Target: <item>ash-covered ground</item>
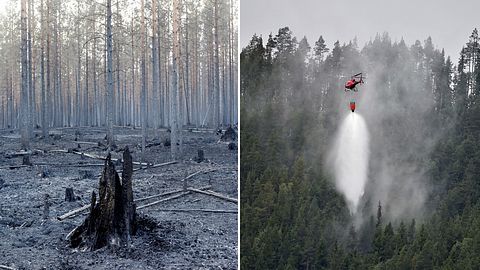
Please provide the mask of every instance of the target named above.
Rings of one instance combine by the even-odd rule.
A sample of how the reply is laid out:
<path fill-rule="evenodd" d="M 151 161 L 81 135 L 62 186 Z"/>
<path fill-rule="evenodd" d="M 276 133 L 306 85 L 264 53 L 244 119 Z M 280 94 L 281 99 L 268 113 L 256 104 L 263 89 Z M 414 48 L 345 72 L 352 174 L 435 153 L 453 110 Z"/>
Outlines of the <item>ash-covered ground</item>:
<path fill-rule="evenodd" d="M 72 150 L 105 157 L 107 152 L 104 146 L 98 146 L 99 142 L 104 145 L 105 130 L 98 128 L 65 128 L 51 130 L 48 142 L 37 136 L 31 143 L 32 154 L 30 160 L 33 165 L 19 168 L 9 166 L 22 165 L 22 156 L 13 157 L 20 149 L 20 137 L 16 131 L 0 129 L 0 264 L 17 269 L 237 269 L 237 213 L 167 212 L 160 209 L 196 209 L 237 210 L 237 204 L 208 195 L 193 193 L 149 207 L 138 210 L 139 228 L 130 248 L 104 248 L 94 251 L 84 251 L 70 248 L 65 236 L 86 219 L 87 210 L 80 215 L 60 221 L 56 217 L 89 203 L 92 191 L 98 192 L 98 175 L 102 172 L 104 161 L 75 154 L 59 152 L 54 150 Z M 133 190 L 135 199 L 183 188 L 182 178 L 199 171 L 211 171 L 193 176 L 187 182 L 187 186 L 196 188 L 211 185 L 211 190 L 231 198 L 237 198 L 237 150 L 230 150 L 227 143 L 219 141 L 220 136 L 212 131 L 193 130 L 196 132 L 183 132 L 184 154 L 177 164 L 140 170 L 133 173 Z M 112 158 L 121 158 L 123 148 L 128 145 L 134 161 L 141 161 L 141 129 L 115 128 L 117 151 L 112 151 Z M 146 148 L 145 162 L 158 164 L 170 161 L 170 147 L 161 142 L 170 135 L 163 129 L 159 141 L 152 141 L 154 131 L 149 131 L 151 147 Z M 77 201 L 65 202 L 65 188 L 73 188 Z M 206 160 L 199 163 L 194 160 L 199 149 L 203 150 Z M 48 219 L 44 220 L 45 204 L 45 194 L 48 194 Z M 165 198 L 161 197 L 138 203 L 137 206 Z M 123 167 L 118 163 L 117 172 Z"/>

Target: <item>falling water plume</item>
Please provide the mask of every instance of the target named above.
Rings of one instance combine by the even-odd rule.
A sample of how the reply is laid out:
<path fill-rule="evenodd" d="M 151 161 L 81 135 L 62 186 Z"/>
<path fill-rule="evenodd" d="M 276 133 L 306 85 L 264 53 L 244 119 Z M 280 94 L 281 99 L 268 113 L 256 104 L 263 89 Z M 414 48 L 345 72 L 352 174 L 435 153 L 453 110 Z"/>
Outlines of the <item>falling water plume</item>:
<path fill-rule="evenodd" d="M 337 189 L 345 195 L 351 214 L 356 213 L 359 201 L 364 192 L 365 185 L 367 180 L 369 155 L 369 136 L 366 124 L 362 116 L 357 113 L 349 113 L 342 123 L 336 137 L 331 154 L 331 159 L 333 172 Z"/>

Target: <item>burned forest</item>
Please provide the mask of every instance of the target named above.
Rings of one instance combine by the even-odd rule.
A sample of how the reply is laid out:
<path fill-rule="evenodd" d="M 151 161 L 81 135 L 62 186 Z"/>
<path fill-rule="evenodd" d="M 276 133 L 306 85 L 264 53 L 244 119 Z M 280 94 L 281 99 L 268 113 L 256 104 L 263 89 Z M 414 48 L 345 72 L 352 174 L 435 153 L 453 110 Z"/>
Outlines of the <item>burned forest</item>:
<path fill-rule="evenodd" d="M 201 0 L 115 0 L 86 1 L 82 0 L 12 0 L 0 16 L 0 193 L 3 199 L 0 203 L 0 269 L 233 269 L 237 267 L 238 168 L 237 164 L 238 134 L 237 124 L 238 78 L 238 1 Z"/>

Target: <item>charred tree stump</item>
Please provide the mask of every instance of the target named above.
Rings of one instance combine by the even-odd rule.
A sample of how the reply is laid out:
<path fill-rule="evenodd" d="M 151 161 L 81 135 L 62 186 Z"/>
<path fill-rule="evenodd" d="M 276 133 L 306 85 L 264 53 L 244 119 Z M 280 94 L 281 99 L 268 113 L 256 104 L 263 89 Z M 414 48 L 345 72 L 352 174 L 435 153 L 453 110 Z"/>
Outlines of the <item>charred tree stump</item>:
<path fill-rule="evenodd" d="M 221 141 L 225 141 L 223 142 L 230 141 L 235 141 L 237 138 L 237 134 L 235 130 L 230 126 L 229 126 L 226 130 L 221 137 Z"/>
<path fill-rule="evenodd" d="M 97 203 L 95 192 L 92 193 L 90 213 L 83 223 L 72 232 L 70 238 L 70 243 L 71 247 L 78 247 L 90 250 L 95 250 L 107 246 L 128 246 L 132 236 L 136 231 L 136 216 L 135 211 L 136 207 L 133 201 L 132 180 L 133 165 L 131 156 L 128 147 L 126 147 L 123 155 L 124 165 L 123 163 L 122 182 L 120 179 L 111 160 L 111 155 L 108 154 L 99 184 L 99 200 Z"/>
<path fill-rule="evenodd" d="M 76 199 L 74 193 L 73 188 L 66 188 L 65 193 L 65 201 L 70 202 L 74 202 Z"/>
<path fill-rule="evenodd" d="M 49 207 L 50 205 L 49 200 L 49 196 L 48 194 L 44 194 L 44 202 L 43 217 L 42 215 L 43 220 L 48 220 L 49 216 Z"/>
<path fill-rule="evenodd" d="M 29 155 L 25 155 L 23 156 L 22 165 L 32 166 L 32 164 L 30 160 L 30 156 Z"/>
<path fill-rule="evenodd" d="M 129 151 L 128 146 L 126 146 L 123 155 L 122 185 L 123 191 L 122 189 L 123 202 L 125 203 L 123 217 L 125 221 L 124 224 L 125 225 L 124 232 L 124 239 L 126 239 L 126 245 L 128 246 L 131 239 L 131 235 L 135 235 L 136 231 L 136 205 L 134 204 L 133 195 L 132 185 L 133 165 L 132 158 Z"/>
<path fill-rule="evenodd" d="M 197 154 L 197 155 L 198 156 L 194 157 L 194 162 L 195 160 L 198 164 L 199 163 L 205 160 L 204 155 L 204 151 L 202 149 L 198 149 Z"/>
<path fill-rule="evenodd" d="M 230 142 L 228 145 L 228 149 L 231 150 L 237 150 L 237 146 L 234 142 Z"/>

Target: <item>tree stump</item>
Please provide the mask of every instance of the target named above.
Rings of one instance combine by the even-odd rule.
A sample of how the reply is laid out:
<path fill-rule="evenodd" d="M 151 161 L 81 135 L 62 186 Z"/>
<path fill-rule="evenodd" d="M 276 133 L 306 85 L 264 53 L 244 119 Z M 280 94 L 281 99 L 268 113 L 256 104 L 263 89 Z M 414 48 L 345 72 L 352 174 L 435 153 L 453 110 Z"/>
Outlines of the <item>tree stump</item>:
<path fill-rule="evenodd" d="M 50 204 L 49 200 L 49 196 L 48 194 L 44 194 L 44 202 L 43 217 L 42 215 L 43 220 L 48 220 L 49 216 L 49 208 Z"/>
<path fill-rule="evenodd" d="M 195 160 L 198 164 L 199 163 L 205 160 L 204 155 L 204 151 L 202 149 L 198 149 L 197 154 L 197 155 L 198 156 L 194 157 L 194 162 Z"/>
<path fill-rule="evenodd" d="M 66 188 L 65 193 L 65 201 L 70 202 L 74 202 L 76 199 L 74 193 L 73 188 Z"/>
<path fill-rule="evenodd" d="M 221 140 L 225 142 L 228 141 L 235 141 L 237 138 L 237 134 L 235 130 L 230 126 L 226 129 L 226 130 L 221 137 Z"/>
<path fill-rule="evenodd" d="M 71 247 L 79 247 L 88 250 L 95 250 L 107 246 L 128 246 L 132 236 L 136 231 L 136 215 L 135 211 L 136 207 L 133 201 L 132 182 L 132 174 L 133 170 L 132 159 L 128 147 L 126 147 L 123 155 L 124 165 L 123 163 L 122 182 L 120 179 L 111 160 L 111 156 L 109 152 L 106 160 L 102 175 L 99 182 L 99 200 L 97 203 L 95 192 L 92 192 L 90 213 L 82 224 L 71 233 L 70 242 Z"/>
<path fill-rule="evenodd" d="M 237 146 L 234 142 L 230 142 L 228 145 L 228 149 L 231 150 L 237 150 Z"/>
<path fill-rule="evenodd" d="M 30 156 L 28 155 L 24 155 L 23 158 L 22 165 L 32 166 L 32 164 L 30 160 Z"/>

